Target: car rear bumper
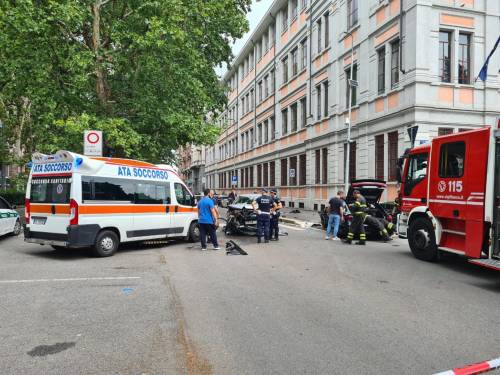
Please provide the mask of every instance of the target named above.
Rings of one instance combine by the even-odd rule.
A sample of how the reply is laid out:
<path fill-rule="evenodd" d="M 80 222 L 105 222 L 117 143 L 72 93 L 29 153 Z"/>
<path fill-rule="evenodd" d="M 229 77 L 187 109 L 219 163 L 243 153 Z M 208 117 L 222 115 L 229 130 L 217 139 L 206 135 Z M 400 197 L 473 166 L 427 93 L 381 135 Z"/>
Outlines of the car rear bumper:
<path fill-rule="evenodd" d="M 82 247 L 88 247 L 94 245 L 96 237 L 101 228 L 96 224 L 91 224 L 89 225 L 71 225 L 67 227 L 67 233 L 53 233 L 37 231 L 31 231 L 29 227 L 25 227 L 24 232 L 24 237 L 26 242 L 47 245 L 62 246 L 75 248 Z"/>

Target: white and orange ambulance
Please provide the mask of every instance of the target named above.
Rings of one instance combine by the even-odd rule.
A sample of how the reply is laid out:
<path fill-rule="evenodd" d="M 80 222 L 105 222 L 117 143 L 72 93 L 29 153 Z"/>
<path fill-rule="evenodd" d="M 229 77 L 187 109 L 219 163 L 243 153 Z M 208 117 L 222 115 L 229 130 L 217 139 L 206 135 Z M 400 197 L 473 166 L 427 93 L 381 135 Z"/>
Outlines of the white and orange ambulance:
<path fill-rule="evenodd" d="M 194 197 L 172 167 L 157 166 L 149 163 L 129 159 L 89 157 L 66 151 L 59 151 L 53 155 L 34 154 L 26 193 L 25 216 L 26 220 L 25 241 L 45 245 L 50 245 L 57 249 L 65 248 L 92 247 L 96 256 L 109 256 L 115 253 L 120 243 L 158 239 L 181 238 L 196 242 L 199 237 L 197 209 Z"/>

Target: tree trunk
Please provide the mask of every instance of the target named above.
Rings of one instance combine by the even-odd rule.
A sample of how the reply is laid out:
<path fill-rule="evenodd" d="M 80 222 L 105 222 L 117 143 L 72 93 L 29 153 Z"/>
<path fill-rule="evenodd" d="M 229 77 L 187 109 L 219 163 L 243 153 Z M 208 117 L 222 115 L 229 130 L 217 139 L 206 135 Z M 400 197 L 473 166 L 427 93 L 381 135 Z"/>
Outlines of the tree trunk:
<path fill-rule="evenodd" d="M 92 6 L 92 13 L 93 17 L 92 28 L 92 46 L 95 56 L 96 91 L 101 105 L 105 110 L 108 105 L 109 94 L 108 89 L 106 72 L 103 66 L 104 59 L 102 55 L 101 46 L 100 23 L 101 1 L 97 0 Z"/>

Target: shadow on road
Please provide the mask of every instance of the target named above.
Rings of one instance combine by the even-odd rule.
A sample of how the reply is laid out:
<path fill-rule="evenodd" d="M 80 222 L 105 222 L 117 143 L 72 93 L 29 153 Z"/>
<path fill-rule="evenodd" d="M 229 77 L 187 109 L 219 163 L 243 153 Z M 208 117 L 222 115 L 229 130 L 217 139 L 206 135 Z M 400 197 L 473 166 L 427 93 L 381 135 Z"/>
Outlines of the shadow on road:
<path fill-rule="evenodd" d="M 91 257 L 90 249 L 85 248 L 75 249 L 67 249 L 55 250 L 50 247 L 44 246 L 38 251 L 34 250 L 22 251 L 26 254 L 31 256 L 49 259 L 55 260 L 66 261 L 70 261 L 78 259 L 87 258 Z"/>
<path fill-rule="evenodd" d="M 463 279 L 463 282 L 492 292 L 500 292 L 500 272 L 469 263 L 466 258 L 462 256 L 444 252 L 440 252 L 440 259 L 436 262 L 429 262 L 428 265 L 439 269 L 449 271 L 469 277 Z M 401 252 L 399 251 L 392 254 L 407 258 L 416 262 L 427 263 L 416 259 L 415 259 L 411 252 L 407 251 Z"/>

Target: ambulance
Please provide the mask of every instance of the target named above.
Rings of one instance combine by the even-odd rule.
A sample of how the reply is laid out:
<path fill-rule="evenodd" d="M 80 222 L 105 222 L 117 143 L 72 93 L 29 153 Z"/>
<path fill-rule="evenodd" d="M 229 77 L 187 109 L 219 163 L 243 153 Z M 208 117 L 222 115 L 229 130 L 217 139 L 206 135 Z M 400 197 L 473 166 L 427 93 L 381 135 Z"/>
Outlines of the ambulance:
<path fill-rule="evenodd" d="M 25 207 L 25 242 L 49 245 L 56 249 L 90 247 L 96 256 L 102 257 L 114 255 L 120 243 L 162 239 L 184 239 L 194 242 L 199 239 L 198 218 L 195 198 L 172 167 L 156 165 L 136 160 L 113 158 L 89 157 L 66 151 L 59 151 L 53 155 L 34 154 L 26 192 Z"/>
<path fill-rule="evenodd" d="M 500 271 L 500 119 L 494 126 L 476 129 L 438 137 L 428 143 L 409 149 L 399 161 L 401 186 L 399 199 L 401 208 L 398 230 L 400 237 L 408 238 L 410 248 L 415 257 L 422 260 L 433 261 L 437 259 L 440 251 L 450 252 L 467 257 L 470 263 Z"/>

